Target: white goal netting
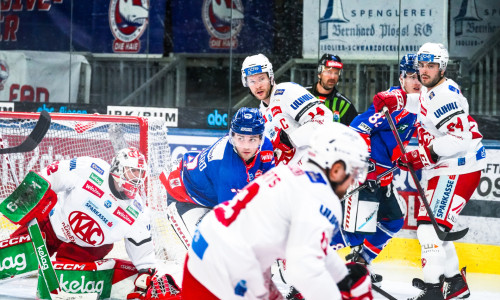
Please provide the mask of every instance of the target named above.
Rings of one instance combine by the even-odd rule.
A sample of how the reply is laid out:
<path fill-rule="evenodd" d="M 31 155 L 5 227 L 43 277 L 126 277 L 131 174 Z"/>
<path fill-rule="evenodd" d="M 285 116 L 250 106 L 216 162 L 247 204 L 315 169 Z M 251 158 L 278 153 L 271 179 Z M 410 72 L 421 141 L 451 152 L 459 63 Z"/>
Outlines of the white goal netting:
<path fill-rule="evenodd" d="M 56 160 L 63 160 L 81 156 L 88 156 L 100 158 L 110 163 L 116 152 L 124 147 L 133 146 L 139 148 L 146 156 L 150 170 L 145 193 L 152 217 L 151 223 L 156 256 L 161 260 L 173 260 L 172 253 L 176 252 L 175 248 L 181 246 L 171 228 L 166 215 L 167 201 L 166 192 L 159 180 L 159 176 L 163 170 L 170 170 L 170 148 L 168 142 L 167 128 L 164 120 L 157 118 L 126 117 L 120 116 L 57 114 L 51 114 L 52 122 L 49 130 L 40 144 L 35 150 L 26 153 L 0 154 L 0 202 L 10 195 L 30 170 L 39 171 Z M 0 112 L 0 147 L 11 147 L 16 146 L 26 139 L 33 129 L 38 119 L 39 113 L 18 113 Z M 0 240 L 6 239 L 17 227 L 0 214 Z M 117 245 L 108 257 L 127 258 L 123 245 Z M 168 247 L 175 247 L 172 251 Z"/>

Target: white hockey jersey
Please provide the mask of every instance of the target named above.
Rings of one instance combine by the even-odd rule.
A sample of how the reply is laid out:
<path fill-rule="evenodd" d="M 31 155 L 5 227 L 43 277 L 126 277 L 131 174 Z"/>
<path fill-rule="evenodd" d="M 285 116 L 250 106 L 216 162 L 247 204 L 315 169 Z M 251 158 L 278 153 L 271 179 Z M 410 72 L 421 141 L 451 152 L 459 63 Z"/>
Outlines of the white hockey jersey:
<path fill-rule="evenodd" d="M 430 92 L 424 85 L 418 98 L 409 94 L 406 109 L 418 115 L 417 120 L 423 128 L 419 130 L 419 142 L 427 146 L 432 145 L 434 151 L 439 157 L 437 163 L 423 170 L 428 179 L 441 175 L 466 174 L 486 168 L 485 149 L 481 142 L 482 136 L 478 130 L 478 125 L 469 114 L 469 106 L 467 100 L 462 94 L 457 84 L 452 79 L 446 79 L 443 83 L 435 87 Z"/>
<path fill-rule="evenodd" d="M 267 287 L 263 274 L 269 271 L 272 264 L 277 258 L 286 259 L 287 269 L 287 278 L 303 295 L 307 299 L 341 299 L 336 283 L 347 275 L 347 269 L 343 261 L 329 245 L 333 234 L 338 231 L 342 216 L 340 201 L 333 191 L 327 178 L 321 169 L 307 162 L 300 166 L 294 165 L 282 165 L 272 169 L 251 183 L 231 200 L 215 207 L 199 224 L 189 251 L 188 268 L 195 278 L 220 299 L 267 299 Z"/>
<path fill-rule="evenodd" d="M 53 163 L 43 170 L 40 175 L 49 181 L 52 189 L 58 195 L 58 201 L 49 215 L 50 222 L 56 235 L 61 241 L 75 244 L 85 247 L 96 247 L 117 242 L 125 239 L 126 250 L 133 264 L 139 269 L 150 268 L 154 267 L 154 250 L 151 237 L 149 212 L 138 194 L 135 199 L 122 200 L 114 196 L 109 186 L 109 164 L 100 159 L 88 157 L 81 157 Z"/>
<path fill-rule="evenodd" d="M 325 122 L 333 122 L 333 113 L 325 105 L 302 86 L 292 82 L 286 82 L 275 85 L 271 93 L 269 106 L 266 107 L 261 101 L 260 109 L 266 121 L 265 128 L 265 135 L 272 141 L 276 140 L 278 128 L 284 130 L 289 136 L 291 142 L 296 149 L 296 153 L 290 163 L 298 162 L 305 154 L 311 136 L 317 126 L 321 126 Z"/>

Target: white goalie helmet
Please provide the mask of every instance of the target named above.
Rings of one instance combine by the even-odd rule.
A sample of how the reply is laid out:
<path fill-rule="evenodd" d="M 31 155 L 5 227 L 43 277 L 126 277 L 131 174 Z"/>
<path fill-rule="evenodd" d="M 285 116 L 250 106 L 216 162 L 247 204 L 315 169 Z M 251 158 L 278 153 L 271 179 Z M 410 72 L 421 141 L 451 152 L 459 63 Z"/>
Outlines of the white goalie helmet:
<path fill-rule="evenodd" d="M 137 192 L 140 190 L 144 183 L 147 175 L 147 165 L 145 157 L 136 147 L 128 147 L 120 150 L 113 159 L 110 170 L 111 175 L 119 187 L 119 191 L 123 192 L 129 199 L 134 199 Z"/>
<path fill-rule="evenodd" d="M 367 176 L 369 156 L 368 147 L 366 143 L 360 135 L 349 127 L 337 122 L 331 122 L 319 127 L 312 136 L 310 142 L 310 147 L 308 153 L 308 158 L 324 169 L 330 169 L 332 165 L 338 161 L 343 161 L 346 169 L 346 174 L 352 175 L 357 182 L 364 182 Z"/>
<path fill-rule="evenodd" d="M 262 73 L 268 73 L 270 80 L 272 85 L 274 85 L 274 77 L 273 68 L 271 63 L 265 55 L 261 54 L 246 57 L 243 62 L 241 70 L 242 74 L 241 77 L 243 86 L 248 88 L 246 77 L 249 76 Z"/>
<path fill-rule="evenodd" d="M 439 63 L 439 70 L 445 70 L 447 66 L 449 58 L 448 51 L 444 45 L 440 43 L 426 43 L 422 45 L 417 53 L 417 58 L 415 62 L 417 66 L 419 62 L 423 61 L 428 62 Z"/>

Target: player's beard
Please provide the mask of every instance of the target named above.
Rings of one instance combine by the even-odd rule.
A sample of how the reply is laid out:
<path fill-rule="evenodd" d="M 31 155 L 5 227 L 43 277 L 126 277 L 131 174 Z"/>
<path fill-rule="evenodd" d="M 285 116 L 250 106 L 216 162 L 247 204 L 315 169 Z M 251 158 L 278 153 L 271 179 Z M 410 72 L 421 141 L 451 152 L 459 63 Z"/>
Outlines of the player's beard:
<path fill-rule="evenodd" d="M 423 81 L 421 81 L 422 85 L 423 85 L 428 88 L 432 88 L 438 84 L 440 80 L 445 76 L 443 75 L 442 74 L 440 70 L 438 74 L 435 78 L 434 78 L 429 82 L 426 84 L 425 85 Z"/>
<path fill-rule="evenodd" d="M 320 83 L 322 87 L 326 90 L 330 91 L 331 90 L 335 87 L 336 83 L 334 80 L 333 83 L 329 84 L 327 79 L 326 84 L 324 80 L 320 79 Z"/>

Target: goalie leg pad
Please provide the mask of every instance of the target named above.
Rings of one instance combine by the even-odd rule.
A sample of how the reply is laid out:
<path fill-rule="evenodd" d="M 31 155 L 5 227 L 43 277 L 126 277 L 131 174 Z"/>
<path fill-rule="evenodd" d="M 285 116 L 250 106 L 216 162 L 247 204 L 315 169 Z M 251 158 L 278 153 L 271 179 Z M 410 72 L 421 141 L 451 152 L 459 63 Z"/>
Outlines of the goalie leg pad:
<path fill-rule="evenodd" d="M 38 261 L 31 243 L 31 239 L 29 235 L 22 235 L 19 236 L 0 241 L 0 280 L 33 271 L 38 270 Z"/>

